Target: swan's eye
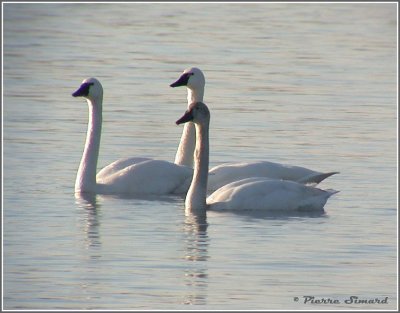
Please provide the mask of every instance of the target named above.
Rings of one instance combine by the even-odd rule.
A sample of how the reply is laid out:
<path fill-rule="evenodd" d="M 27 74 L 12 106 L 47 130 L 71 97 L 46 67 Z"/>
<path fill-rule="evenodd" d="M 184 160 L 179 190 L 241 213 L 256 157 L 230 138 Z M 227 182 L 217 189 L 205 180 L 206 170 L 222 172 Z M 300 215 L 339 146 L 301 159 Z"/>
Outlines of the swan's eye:
<path fill-rule="evenodd" d="M 85 97 L 88 96 L 89 92 L 90 86 L 94 85 L 94 82 L 86 82 L 82 84 L 81 84 L 80 88 L 72 94 L 74 97 L 83 96 Z"/>
<path fill-rule="evenodd" d="M 95 85 L 94 84 L 93 82 L 87 82 L 89 83 L 85 83 L 82 85 L 86 93 L 88 94 L 91 86 Z"/>
<path fill-rule="evenodd" d="M 87 92 L 88 94 L 89 92 L 89 91 L 92 85 L 93 87 L 94 83 L 92 82 L 86 84 Z"/>

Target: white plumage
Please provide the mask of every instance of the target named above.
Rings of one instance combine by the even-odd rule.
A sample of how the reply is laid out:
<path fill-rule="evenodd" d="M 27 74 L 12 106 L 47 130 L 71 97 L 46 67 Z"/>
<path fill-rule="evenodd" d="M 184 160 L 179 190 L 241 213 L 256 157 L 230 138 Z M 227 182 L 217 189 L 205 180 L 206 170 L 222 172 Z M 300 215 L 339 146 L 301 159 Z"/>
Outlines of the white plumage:
<path fill-rule="evenodd" d="M 322 210 L 328 199 L 332 195 L 338 191 L 327 191 L 290 181 L 269 179 L 264 177 L 248 178 L 231 183 L 222 187 L 216 191 L 207 198 L 207 203 L 211 204 L 213 210 L 263 210 L 284 212 L 288 212 L 297 210 L 302 211 L 309 211 Z"/>

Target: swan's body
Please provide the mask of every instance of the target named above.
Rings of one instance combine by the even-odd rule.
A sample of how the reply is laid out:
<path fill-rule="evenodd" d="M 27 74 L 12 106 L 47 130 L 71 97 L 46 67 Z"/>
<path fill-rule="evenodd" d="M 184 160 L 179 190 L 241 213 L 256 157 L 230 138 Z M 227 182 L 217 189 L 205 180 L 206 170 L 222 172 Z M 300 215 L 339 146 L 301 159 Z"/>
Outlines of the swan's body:
<path fill-rule="evenodd" d="M 209 155 L 209 123 L 210 115 L 207 107 L 204 103 L 198 102 L 191 105 L 183 117 L 177 121 L 177 124 L 194 121 L 196 129 L 196 146 L 194 156 L 194 172 L 191 184 L 185 200 L 185 206 L 187 213 L 192 213 L 198 215 L 205 215 L 207 209 L 216 210 L 260 210 L 286 212 L 298 210 L 315 210 L 322 211 L 325 204 L 328 198 L 338 191 L 326 191 L 291 181 L 277 180 L 264 177 L 252 177 L 233 182 L 222 187 L 214 192 L 206 199 L 208 175 Z"/>
<path fill-rule="evenodd" d="M 213 210 L 263 210 L 284 212 L 288 212 L 297 210 L 318 211 L 322 210 L 329 197 L 337 191 L 327 191 L 290 181 L 269 179 L 264 177 L 253 177 L 234 182 L 224 186 L 216 191 L 207 198 L 207 203 L 212 203 Z"/>
<path fill-rule="evenodd" d="M 77 91 L 72 94 L 75 97 L 81 96 L 87 99 L 89 110 L 89 118 L 88 129 L 84 151 L 77 174 L 75 185 L 75 193 L 123 194 L 148 194 L 161 195 L 179 193 L 184 193 L 189 186 L 193 170 L 190 168 L 165 161 L 137 157 L 119 160 L 107 166 L 96 175 L 100 144 L 102 120 L 102 110 L 103 90 L 99 81 L 93 78 L 85 79 Z"/>
<path fill-rule="evenodd" d="M 292 166 L 273 162 L 263 161 L 259 162 L 239 163 L 227 163 L 216 166 L 209 171 L 208 191 L 212 192 L 225 185 L 232 182 L 250 177 L 259 176 L 277 179 L 281 179 L 294 181 L 305 184 L 312 184 L 316 185 L 326 178 L 338 172 L 323 173 L 298 166 Z M 197 68 L 187 68 L 177 81 L 170 85 L 171 87 L 186 86 L 188 93 L 188 106 L 194 102 L 203 102 L 205 83 L 205 77 L 201 70 Z M 185 124 L 180 143 L 176 154 L 175 163 L 178 164 L 193 167 L 193 155 L 196 137 L 194 124 L 190 122 Z"/>

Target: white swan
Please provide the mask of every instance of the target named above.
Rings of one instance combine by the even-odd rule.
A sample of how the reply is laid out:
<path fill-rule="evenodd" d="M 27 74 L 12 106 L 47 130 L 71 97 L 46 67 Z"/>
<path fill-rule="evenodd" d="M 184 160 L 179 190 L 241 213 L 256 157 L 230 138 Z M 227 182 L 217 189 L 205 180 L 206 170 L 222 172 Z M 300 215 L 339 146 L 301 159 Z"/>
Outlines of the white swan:
<path fill-rule="evenodd" d="M 83 81 L 79 89 L 71 95 L 77 97 L 81 96 L 87 99 L 89 110 L 89 121 L 85 147 L 78 171 L 75 184 L 75 193 L 123 194 L 160 195 L 179 193 L 183 193 L 188 189 L 193 171 L 191 168 L 175 164 L 170 162 L 137 157 L 118 160 L 101 170 L 96 177 L 97 166 L 100 144 L 102 121 L 103 88 L 99 81 L 94 78 L 88 78 Z"/>
<path fill-rule="evenodd" d="M 322 173 L 299 166 L 294 166 L 265 161 L 257 162 L 227 163 L 213 167 L 209 172 L 208 190 L 213 191 L 231 182 L 246 178 L 257 176 L 288 180 L 299 182 L 305 184 L 312 184 L 316 185 L 326 178 L 339 172 Z M 171 87 L 186 86 L 188 94 L 187 98 L 188 102 L 188 106 L 194 102 L 203 102 L 205 83 L 205 78 L 203 73 L 200 69 L 193 67 L 185 70 L 178 80 L 170 85 Z M 192 167 L 193 165 L 193 154 L 195 147 L 195 131 L 193 123 L 186 123 L 184 128 L 179 146 L 176 154 L 175 163 Z"/>
<path fill-rule="evenodd" d="M 283 211 L 286 212 L 297 210 L 322 210 L 329 197 L 338 191 L 327 191 L 297 183 L 292 181 L 278 180 L 262 177 L 253 177 L 233 182 L 218 189 L 207 198 L 207 188 L 209 157 L 209 129 L 210 113 L 206 105 L 201 102 L 197 102 L 190 105 L 187 112 L 175 123 L 180 124 L 191 121 L 195 124 L 196 134 L 196 144 L 194 156 L 194 172 L 192 181 L 185 200 L 186 214 L 206 215 L 206 209 L 217 210 L 244 210 L 248 209 L 257 210 Z"/>

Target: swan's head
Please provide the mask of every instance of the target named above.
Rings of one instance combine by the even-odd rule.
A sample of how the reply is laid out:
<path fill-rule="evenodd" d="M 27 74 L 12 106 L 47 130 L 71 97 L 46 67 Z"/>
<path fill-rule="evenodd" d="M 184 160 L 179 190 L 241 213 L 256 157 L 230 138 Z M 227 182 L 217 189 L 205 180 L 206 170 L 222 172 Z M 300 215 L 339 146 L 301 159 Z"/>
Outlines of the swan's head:
<path fill-rule="evenodd" d="M 210 112 L 207 106 L 202 102 L 195 102 L 190 104 L 187 110 L 184 114 L 180 119 L 176 121 L 176 124 L 179 125 L 190 121 L 197 124 L 208 124 L 210 120 Z"/>
<path fill-rule="evenodd" d="M 171 84 L 170 87 L 174 87 L 185 86 L 190 89 L 195 90 L 199 90 L 204 89 L 205 83 L 205 78 L 203 72 L 199 69 L 195 67 L 185 69 L 183 73 L 178 79 L 178 80 Z"/>
<path fill-rule="evenodd" d="M 81 85 L 72 95 L 74 97 L 83 97 L 89 100 L 92 100 L 102 98 L 103 94 L 103 89 L 101 83 L 95 78 L 88 78 L 84 80 L 83 81 Z"/>

